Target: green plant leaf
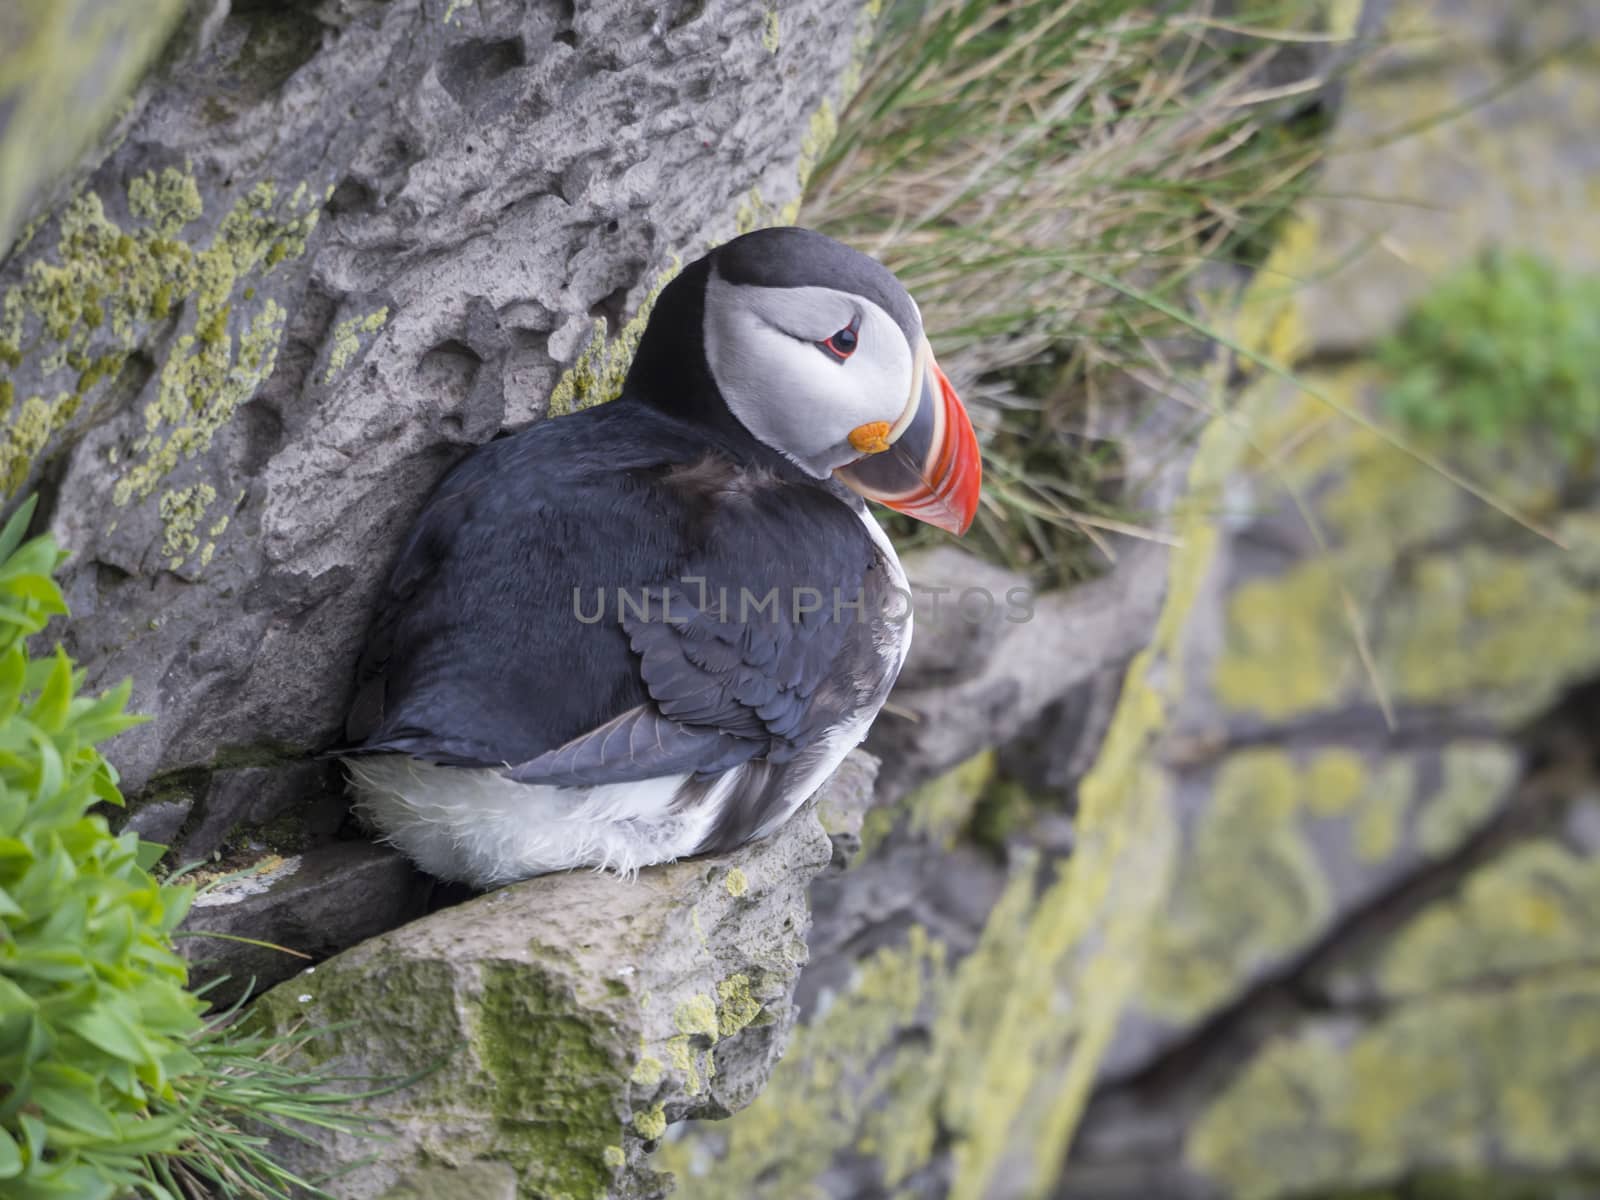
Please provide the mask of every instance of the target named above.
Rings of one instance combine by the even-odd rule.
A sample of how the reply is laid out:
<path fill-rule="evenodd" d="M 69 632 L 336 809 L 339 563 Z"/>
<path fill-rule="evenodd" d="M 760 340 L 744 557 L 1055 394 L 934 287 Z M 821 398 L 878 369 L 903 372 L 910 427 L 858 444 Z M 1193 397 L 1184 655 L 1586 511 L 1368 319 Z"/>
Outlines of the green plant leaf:
<path fill-rule="evenodd" d="M 149 871 L 154 868 L 170 847 L 157 843 L 140 839 L 136 853 L 136 861 L 141 870 Z"/>
<path fill-rule="evenodd" d="M 31 710 L 31 717 L 35 725 L 47 733 L 58 733 L 65 725 L 72 696 L 72 675 L 71 664 L 62 648 L 58 647 L 45 683 Z"/>
<path fill-rule="evenodd" d="M 37 505 L 37 495 L 29 495 L 18 507 L 0 531 L 0 562 L 7 560 L 13 555 L 22 541 Z"/>
<path fill-rule="evenodd" d="M 3 1126 L 0 1126 L 0 1180 L 15 1178 L 22 1173 L 23 1161 L 20 1148 Z"/>
<path fill-rule="evenodd" d="M 109 1140 L 117 1137 L 117 1127 L 106 1109 L 76 1088 L 37 1084 L 31 1089 L 30 1098 L 43 1114 L 48 1123 L 59 1125 L 69 1130 Z"/>
<path fill-rule="evenodd" d="M 153 1050 L 128 1017 L 112 1003 L 104 1003 L 72 1020 L 67 1026 L 80 1036 L 113 1056 L 132 1063 L 143 1063 L 153 1059 Z"/>

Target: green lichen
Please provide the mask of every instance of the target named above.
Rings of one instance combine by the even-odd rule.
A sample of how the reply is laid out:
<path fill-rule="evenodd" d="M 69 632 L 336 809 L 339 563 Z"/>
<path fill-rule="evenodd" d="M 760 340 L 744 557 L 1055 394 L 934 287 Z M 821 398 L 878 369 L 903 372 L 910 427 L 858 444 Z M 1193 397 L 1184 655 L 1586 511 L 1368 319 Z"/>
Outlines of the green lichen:
<path fill-rule="evenodd" d="M 1007 842 L 1024 829 L 1041 808 L 1039 801 L 1029 789 L 1017 781 L 1006 779 L 995 779 L 986 786 L 973 812 L 968 828 L 968 835 L 974 843 L 997 853 L 1003 852 Z"/>
<path fill-rule="evenodd" d="M 323 383 L 330 383 L 345 369 L 361 348 L 360 335 L 375 333 L 383 327 L 389 317 L 389 308 L 384 306 L 367 315 L 352 317 L 337 324 L 334 329 L 327 367 L 323 376 Z"/>
<path fill-rule="evenodd" d="M 520 1161 L 515 1163 L 525 1186 L 582 1200 L 604 1200 L 613 1174 L 605 1153 L 613 1144 L 624 1071 L 613 1052 L 615 1033 L 593 1013 L 582 1010 L 556 988 L 543 986 L 524 966 L 490 963 L 481 965 L 482 993 L 474 1013 L 474 1045 L 496 1088 L 491 1107 L 498 1114 L 496 1135 L 505 1147 L 516 1147 Z M 654 1111 L 664 1130 L 659 1105 Z"/>
<path fill-rule="evenodd" d="M 665 1076 L 665 1067 L 659 1058 L 647 1055 L 641 1057 L 630 1074 L 631 1082 L 647 1088 L 652 1088 L 659 1084 Z"/>
<path fill-rule="evenodd" d="M 769 8 L 764 15 L 762 37 L 762 45 L 770 53 L 776 55 L 781 47 L 781 25 L 779 11 L 775 8 Z"/>
<path fill-rule="evenodd" d="M 626 1156 L 622 1147 L 618 1145 L 608 1145 L 603 1152 L 603 1162 L 614 1171 L 621 1170 L 626 1164 Z"/>
<path fill-rule="evenodd" d="M 717 1033 L 722 1039 L 733 1036 L 750 1024 L 761 1014 L 764 1005 L 753 995 L 748 975 L 737 973 L 718 983 L 718 1020 Z"/>
<path fill-rule="evenodd" d="M 577 361 L 561 376 L 551 394 L 547 415 L 556 416 L 610 401 L 620 394 L 631 362 L 654 305 L 662 290 L 681 271 L 681 262 L 675 255 L 669 266 L 660 273 L 642 301 L 636 314 L 613 336 L 607 336 L 607 322 L 597 319 Z"/>
<path fill-rule="evenodd" d="M 303 254 L 320 210 L 303 184 L 282 202 L 273 183 L 256 183 L 222 215 L 207 243 L 184 235 L 204 215 L 198 183 L 188 173 L 170 167 L 133 179 L 125 201 L 135 221 L 126 230 L 111 219 L 100 196 L 90 191 L 74 197 L 60 213 L 55 250 L 28 263 L 19 282 L 0 297 L 0 341 L 10 370 L 25 362 L 43 377 L 71 373 L 71 388 L 25 397 L 7 422 L 0 448 L 0 491 L 13 492 L 25 482 L 35 460 L 74 415 L 116 381 L 129 354 L 149 347 L 152 327 L 176 320 L 179 332 L 159 364 L 155 394 L 144 409 L 144 433 L 107 457 L 114 472 L 113 501 L 120 506 L 147 499 L 179 463 L 207 451 L 215 434 L 272 370 L 287 313 L 272 299 L 255 305 L 241 299 L 244 281 L 269 274 L 274 266 Z M 192 528 L 164 523 L 162 553 L 169 565 L 179 545 L 190 555 L 204 546 L 188 544 Z M 163 507 L 185 520 L 192 514 L 189 505 L 166 500 Z"/>

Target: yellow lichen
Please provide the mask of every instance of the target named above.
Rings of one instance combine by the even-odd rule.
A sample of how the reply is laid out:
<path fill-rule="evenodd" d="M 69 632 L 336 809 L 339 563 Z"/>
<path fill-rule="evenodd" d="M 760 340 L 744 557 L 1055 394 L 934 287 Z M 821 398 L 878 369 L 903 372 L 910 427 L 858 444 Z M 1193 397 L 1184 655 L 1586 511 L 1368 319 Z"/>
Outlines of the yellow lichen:
<path fill-rule="evenodd" d="M 170 490 L 161 495 L 158 510 L 165 529 L 161 552 L 168 559 L 171 569 L 177 569 L 187 557 L 200 547 L 200 538 L 197 530 L 208 507 L 216 498 L 216 490 L 210 484 L 200 483 L 183 488 Z"/>
<path fill-rule="evenodd" d="M 1246 581 L 1234 590 L 1227 603 L 1226 652 L 1217 659 L 1213 681 L 1218 697 L 1230 710 L 1256 713 L 1268 720 L 1280 720 L 1339 703 L 1347 684 L 1357 678 L 1358 658 L 1340 607 L 1336 567 L 1324 559 L 1298 563 L 1281 577 Z"/>
<path fill-rule="evenodd" d="M 1415 791 L 1416 768 L 1413 760 L 1403 757 L 1395 757 L 1385 762 L 1375 774 L 1371 787 L 1365 792 L 1355 813 L 1351 831 L 1352 850 L 1359 861 L 1369 864 L 1381 863 L 1391 858 L 1399 847 L 1405 818 Z"/>
<path fill-rule="evenodd" d="M 575 363 L 562 374 L 551 394 L 547 415 L 556 416 L 610 401 L 620 394 L 631 362 L 654 305 L 662 290 L 680 271 L 682 262 L 674 255 L 669 266 L 658 275 L 654 284 L 643 299 L 635 316 L 614 336 L 608 337 L 606 322 L 597 319 L 588 338 Z"/>
<path fill-rule="evenodd" d="M 724 881 L 725 888 L 729 895 L 735 898 L 741 898 L 748 892 L 749 884 L 748 879 L 744 871 L 737 867 L 731 867 L 728 872 Z"/>
<path fill-rule="evenodd" d="M 647 1055 L 640 1058 L 630 1074 L 630 1081 L 644 1087 L 655 1087 L 664 1078 L 665 1068 L 660 1059 Z"/>
<path fill-rule="evenodd" d="M 714 1041 L 718 1038 L 718 1019 L 715 1002 L 705 994 L 697 994 L 678 1005 L 674 1015 L 674 1024 L 681 1034 L 706 1037 Z"/>
<path fill-rule="evenodd" d="M 1546 980 L 1474 994 L 1447 994 L 1403 1005 L 1351 1039 L 1338 1023 L 1316 1024 L 1270 1043 L 1195 1123 L 1186 1144 L 1185 1165 L 1226 1194 L 1244 1200 L 1350 1192 L 1393 1182 L 1419 1163 L 1460 1173 L 1549 1169 L 1580 1161 L 1600 1140 L 1600 1107 L 1593 1104 L 1587 1072 L 1574 1066 L 1600 1056 L 1600 974 L 1587 969 L 1563 972 Z"/>
<path fill-rule="evenodd" d="M 1361 756 L 1353 751 L 1344 749 L 1330 749 L 1315 754 L 1308 765 L 1304 782 L 1307 805 L 1313 814 L 1332 817 L 1347 813 L 1362 794 L 1368 780 L 1366 768 Z"/>
<path fill-rule="evenodd" d="M 700 1067 L 700 1060 L 688 1034 L 678 1034 L 668 1039 L 665 1045 L 665 1049 L 670 1066 L 683 1077 L 685 1091 L 691 1095 L 699 1095 L 703 1090 L 703 1082 Z"/>
<path fill-rule="evenodd" d="M 1600 859 L 1581 858 L 1554 841 L 1536 841 L 1517 846 L 1470 876 L 1456 896 L 1436 902 L 1406 925 L 1385 948 L 1377 976 L 1386 992 L 1396 995 L 1418 995 L 1480 982 L 1490 983 L 1565 966 L 1579 966 L 1600 959 Z"/>
<path fill-rule="evenodd" d="M 204 213 L 197 182 L 187 173 L 171 167 L 137 177 L 128 186 L 128 209 L 139 223 L 125 230 L 109 218 L 99 195 L 89 191 L 72 198 L 59 215 L 54 253 L 31 260 L 18 283 L 0 297 L 0 344 L 11 369 L 21 365 L 24 345 L 31 365 L 44 376 L 72 371 L 74 390 L 26 399 L 0 442 L 0 486 L 10 492 L 21 486 L 38 454 L 96 390 L 118 375 L 128 354 L 146 344 L 151 324 L 177 319 L 180 331 L 158 366 L 156 397 L 144 409 L 145 434 L 106 456 L 116 473 L 112 500 L 120 506 L 148 498 L 177 463 L 207 451 L 214 436 L 273 368 L 286 313 L 270 298 L 246 312 L 242 280 L 267 274 L 276 265 L 303 253 L 320 211 L 303 186 L 281 205 L 275 185 L 257 182 L 222 217 L 208 244 L 194 245 L 179 238 Z M 188 528 L 164 521 L 162 556 L 169 563 L 203 549 Z M 195 492 L 182 502 L 166 500 L 168 513 L 187 513 Z"/>
<path fill-rule="evenodd" d="M 323 376 L 323 383 L 331 383 L 347 366 L 361 348 L 360 334 L 373 334 L 383 327 L 389 317 L 389 309 L 384 306 L 364 316 L 357 316 L 338 323 L 334 328 L 327 366 Z"/>
<path fill-rule="evenodd" d="M 748 976 L 739 972 L 718 983 L 718 1035 L 723 1038 L 731 1037 L 747 1026 L 761 1014 L 763 1005 L 753 994 Z"/>
<path fill-rule="evenodd" d="M 203 213 L 203 202 L 196 182 L 192 175 L 167 166 L 159 175 L 151 170 L 129 182 L 128 197 L 130 212 L 144 220 L 163 237 L 170 238 L 178 236 L 184 226 L 197 219 Z"/>
<path fill-rule="evenodd" d="M 1180 864 L 1167 919 L 1153 931 L 1141 999 L 1152 1012 L 1174 1019 L 1189 1019 L 1214 1007 L 1245 979 L 1321 927 L 1331 908 L 1329 889 L 1302 826 L 1301 801 L 1307 790 L 1301 774 L 1283 751 L 1256 749 L 1238 752 L 1223 761 L 1212 784 L 1213 797 Z"/>
<path fill-rule="evenodd" d="M 84 6 L 67 3 L 5 3 L 0 48 L 6 119 L 0 129 L 0 258 L 26 248 L 41 224 L 37 218 L 18 231 L 18 224 L 41 197 L 40 187 L 69 174 L 76 163 L 82 165 L 97 136 L 114 125 L 129 110 L 131 94 L 185 13 L 183 0 L 149 0 L 145 3 Z"/>
<path fill-rule="evenodd" d="M 1446 747 L 1442 755 L 1442 783 L 1420 813 L 1417 822 L 1418 845 L 1424 853 L 1436 857 L 1450 853 L 1489 818 L 1503 800 L 1518 771 L 1518 757 L 1500 744 L 1462 741 Z"/>
<path fill-rule="evenodd" d="M 909 794 L 899 806 L 909 816 L 908 829 L 917 835 L 950 844 L 966 826 L 996 769 L 996 755 L 991 749 L 975 755 Z"/>
<path fill-rule="evenodd" d="M 830 1150 L 847 1144 L 854 1130 L 857 1104 L 866 1105 L 885 1085 L 869 1080 L 858 1095 L 842 1087 L 848 1073 L 866 1064 L 892 1044 L 895 1033 L 917 1010 L 925 973 L 935 969 L 938 959 L 930 942 L 917 929 L 903 949 L 882 949 L 860 964 L 846 992 L 836 997 L 812 1025 L 795 1029 L 787 1052 L 758 1101 L 721 1128 L 729 1138 L 727 1153 L 708 1173 L 694 1172 L 694 1194 L 702 1200 L 743 1200 L 758 1196 L 783 1197 L 803 1195 L 806 1184 Z M 690 1179 L 690 1147 L 684 1140 L 659 1149 L 655 1164 Z"/>
<path fill-rule="evenodd" d="M 664 1107 L 660 1102 L 648 1109 L 634 1114 L 632 1123 L 636 1131 L 644 1140 L 653 1141 L 659 1139 L 665 1132 L 667 1124 L 664 1112 Z"/>

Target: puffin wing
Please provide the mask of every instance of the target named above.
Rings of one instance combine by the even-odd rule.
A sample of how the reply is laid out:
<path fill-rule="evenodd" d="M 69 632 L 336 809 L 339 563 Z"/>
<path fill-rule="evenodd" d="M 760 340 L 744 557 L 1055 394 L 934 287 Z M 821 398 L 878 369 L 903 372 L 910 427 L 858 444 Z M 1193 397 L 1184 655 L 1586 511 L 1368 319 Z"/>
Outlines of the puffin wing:
<path fill-rule="evenodd" d="M 680 774 L 710 777 L 756 758 L 778 765 L 799 757 L 828 730 L 848 721 L 893 681 L 871 624 L 889 601 L 885 570 L 857 512 L 820 488 L 769 483 L 704 496 L 695 552 L 676 577 L 644 588 L 617 607 L 649 699 L 578 738 L 511 769 L 510 776 L 522 782 L 577 786 L 619 783 Z"/>

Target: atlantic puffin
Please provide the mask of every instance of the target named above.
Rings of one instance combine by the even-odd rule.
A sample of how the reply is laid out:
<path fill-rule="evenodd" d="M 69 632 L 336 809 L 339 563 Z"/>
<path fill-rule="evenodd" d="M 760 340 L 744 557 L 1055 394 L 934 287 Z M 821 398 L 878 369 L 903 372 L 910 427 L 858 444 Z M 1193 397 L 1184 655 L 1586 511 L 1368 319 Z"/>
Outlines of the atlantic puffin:
<path fill-rule="evenodd" d="M 897 554 L 862 500 L 867 498 L 959 535 L 971 525 L 980 495 L 980 451 L 967 411 L 932 355 L 916 302 L 883 264 L 815 231 L 784 226 L 741 235 L 685 268 L 658 296 L 619 398 L 480 445 L 442 478 L 409 531 L 383 588 L 361 657 L 342 750 L 358 814 L 434 877 L 482 888 L 580 866 L 633 874 L 644 866 L 736 847 L 777 830 L 864 737 L 902 668 L 912 638 L 911 598 Z"/>

